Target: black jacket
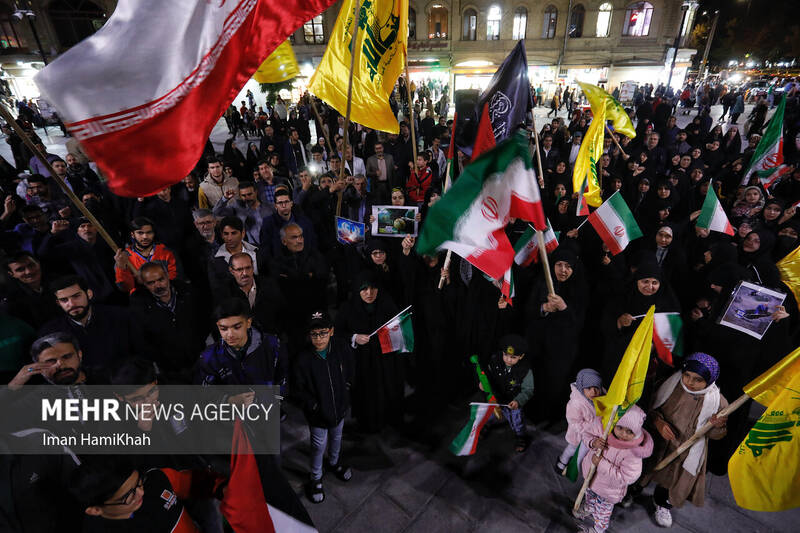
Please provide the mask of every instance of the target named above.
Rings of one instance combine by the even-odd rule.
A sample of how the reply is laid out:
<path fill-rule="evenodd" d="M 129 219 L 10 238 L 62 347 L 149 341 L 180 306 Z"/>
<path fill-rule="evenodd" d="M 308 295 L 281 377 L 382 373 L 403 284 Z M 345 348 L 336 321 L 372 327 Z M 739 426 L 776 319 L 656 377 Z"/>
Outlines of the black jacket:
<path fill-rule="evenodd" d="M 173 280 L 171 284 L 175 295 L 175 306 L 173 311 L 159 304 L 147 289 L 137 289 L 131 297 L 130 311 L 144 342 L 145 356 L 153 360 L 166 375 L 179 382 L 190 382 L 192 366 L 205 346 L 205 340 L 210 328 L 210 321 L 204 319 L 196 300 L 188 285 L 178 280 Z"/>
<path fill-rule="evenodd" d="M 309 425 L 316 427 L 333 428 L 343 419 L 350 405 L 349 392 L 354 376 L 353 351 L 346 339 L 336 336 L 331 339 L 326 357 L 322 358 L 310 345 L 299 353 L 294 366 L 294 393 L 300 402 Z"/>
<path fill-rule="evenodd" d="M 255 324 L 262 331 L 275 334 L 285 329 L 286 318 L 283 314 L 286 302 L 275 280 L 271 278 L 259 275 L 255 276 L 256 292 L 255 304 L 251 307 Z M 247 295 L 240 289 L 234 280 L 230 279 L 225 287 L 225 291 L 220 293 L 220 301 L 233 297 L 242 299 L 249 302 Z"/>
<path fill-rule="evenodd" d="M 492 387 L 492 391 L 500 403 L 508 403 L 513 400 L 521 391 L 523 382 L 530 369 L 524 360 L 510 367 L 506 365 L 500 353 L 496 353 L 492 357 L 487 367 L 486 374 Z"/>

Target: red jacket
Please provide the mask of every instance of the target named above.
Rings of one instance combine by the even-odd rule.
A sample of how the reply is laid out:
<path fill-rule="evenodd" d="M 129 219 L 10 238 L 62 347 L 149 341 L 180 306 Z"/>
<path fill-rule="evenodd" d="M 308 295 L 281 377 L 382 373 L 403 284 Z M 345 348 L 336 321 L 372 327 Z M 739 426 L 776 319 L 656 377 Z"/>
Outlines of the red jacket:
<path fill-rule="evenodd" d="M 170 280 L 175 280 L 177 273 L 176 260 L 174 254 L 164 244 L 155 244 L 152 253 L 151 257 L 145 257 L 129 245 L 125 248 L 129 255 L 128 259 L 133 266 L 138 271 L 146 262 L 160 262 L 166 265 L 168 270 Z M 135 288 L 135 280 L 133 275 L 129 269 L 121 269 L 115 266 L 115 276 L 117 285 L 122 289 L 132 293 Z"/>
<path fill-rule="evenodd" d="M 410 200 L 418 204 L 424 203 L 425 194 L 432 184 L 433 176 L 431 169 L 427 165 L 424 169 L 420 169 L 416 172 L 412 170 L 406 185 L 407 193 Z"/>

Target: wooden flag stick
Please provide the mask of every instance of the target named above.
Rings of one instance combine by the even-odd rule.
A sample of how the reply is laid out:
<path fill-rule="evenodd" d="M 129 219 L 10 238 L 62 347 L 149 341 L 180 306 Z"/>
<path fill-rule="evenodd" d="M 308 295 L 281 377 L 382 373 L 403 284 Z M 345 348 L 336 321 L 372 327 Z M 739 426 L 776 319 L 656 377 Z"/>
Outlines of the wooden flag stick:
<path fill-rule="evenodd" d="M 410 128 L 412 145 L 413 161 L 413 168 L 415 173 L 418 173 L 417 162 L 417 145 L 415 133 L 414 116 L 414 111 L 411 90 L 411 83 L 408 65 L 408 54 L 406 50 L 406 57 L 405 68 L 407 91 L 410 119 Z"/>
<path fill-rule="evenodd" d="M 448 159 L 448 163 L 446 168 L 444 192 L 447 192 L 452 185 L 451 170 L 453 162 L 457 157 L 455 147 L 456 147 L 455 142 L 457 119 L 457 112 L 454 116 L 453 125 L 450 142 L 453 149 L 453 157 Z M 443 265 L 442 272 L 438 286 L 438 290 L 441 290 L 444 286 L 446 279 L 445 272 L 449 272 L 450 262 L 451 264 L 452 251 L 448 249 Z"/>
<path fill-rule="evenodd" d="M 358 51 L 356 47 L 356 40 L 359 27 L 360 11 L 360 1 L 356 0 L 355 7 L 353 34 L 350 48 L 351 50 L 351 58 L 348 85 L 346 111 L 343 129 L 343 144 L 342 155 L 340 161 L 339 177 L 341 180 L 344 176 L 344 171 L 346 160 L 346 150 L 348 146 L 349 134 L 349 126 L 352 102 L 352 92 L 354 73 L 355 57 Z M 340 217 L 344 191 L 338 191 L 337 196 L 337 200 L 336 215 Z"/>
<path fill-rule="evenodd" d="M 597 466 L 592 464 L 590 471 L 586 477 L 573 506 L 573 513 L 576 513 L 580 508 L 584 495 L 590 484 L 596 472 Z M 619 405 L 615 405 L 610 416 L 605 428 L 603 436 L 603 440 L 607 440 L 608 436 L 612 430 L 615 420 Z M 602 455 L 603 449 L 599 448 L 595 453 L 596 457 Z"/>
<path fill-rule="evenodd" d="M 696 433 L 656 465 L 655 471 L 659 471 L 668 465 L 688 449 L 714 427 L 710 422 L 706 422 Z M 716 414 L 717 418 L 726 417 L 736 410 L 749 400 L 750 398 L 747 394 L 743 394 L 733 402 Z"/>
<path fill-rule="evenodd" d="M 548 289 L 548 295 L 555 295 L 553 282 L 549 266 L 549 262 L 545 245 L 544 233 L 538 230 L 536 232 L 538 241 L 538 245 L 542 262 L 542 266 L 544 270 L 546 284 Z M 540 188 L 544 189 L 544 177 L 541 160 L 541 154 L 539 146 L 538 134 L 536 130 L 535 115 L 535 110 L 533 110 L 531 115 L 532 117 L 532 126 L 535 143 L 537 165 L 539 173 L 538 179 Z"/>
<path fill-rule="evenodd" d="M 616 138 L 614 134 L 610 129 L 607 123 L 605 125 L 605 129 L 609 134 L 610 135 L 612 140 L 617 147 L 620 151 L 623 156 L 627 159 L 629 157 L 625 152 Z"/>
<path fill-rule="evenodd" d="M 24 130 L 19 125 L 5 106 L 0 104 L 0 114 L 14 130 L 28 148 L 41 163 L 50 173 L 52 177 L 72 203 L 95 227 L 100 235 L 106 242 L 114 253 L 118 252 L 119 248 L 110 235 L 95 217 L 82 202 L 66 184 L 62 178 L 58 176 L 44 154 L 37 148 Z"/>

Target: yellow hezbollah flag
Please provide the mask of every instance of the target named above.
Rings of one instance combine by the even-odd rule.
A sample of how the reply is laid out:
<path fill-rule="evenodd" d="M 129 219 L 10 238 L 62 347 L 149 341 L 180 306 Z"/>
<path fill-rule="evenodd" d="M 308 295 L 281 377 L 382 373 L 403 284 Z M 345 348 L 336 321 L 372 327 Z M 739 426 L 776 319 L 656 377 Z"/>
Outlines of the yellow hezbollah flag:
<path fill-rule="evenodd" d="M 742 508 L 758 511 L 782 511 L 800 506 L 800 405 L 800 347 L 769 370 L 744 387 L 745 392 L 755 400 L 765 405 L 766 409 L 729 461 L 728 467 L 729 479 L 736 502 Z"/>
<path fill-rule="evenodd" d="M 391 133 L 399 133 L 398 122 L 389 105 L 389 97 L 405 65 L 408 24 L 408 0 L 362 0 L 355 43 L 356 52 L 353 75 L 351 120 L 364 126 Z M 309 84 L 309 90 L 344 115 L 347 108 L 347 92 L 355 18 L 355 10 L 358 0 L 346 0 L 343 4 L 326 51 Z"/>
<path fill-rule="evenodd" d="M 601 191 L 601 186 L 598 176 L 597 165 L 603 153 L 603 147 L 605 120 L 605 107 L 601 107 L 594 114 L 593 119 L 587 130 L 575 162 L 573 177 L 573 190 L 582 191 L 585 179 L 587 184 L 584 196 L 588 205 L 596 207 L 602 204 Z"/>
<path fill-rule="evenodd" d="M 655 306 L 651 306 L 644 318 L 637 328 L 624 354 L 606 395 L 593 398 L 597 415 L 602 417 L 603 427 L 606 427 L 614 406 L 619 406 L 617 418 L 621 417 L 628 408 L 639 400 L 641 396 L 648 368 L 652 346 Z"/>
<path fill-rule="evenodd" d="M 776 263 L 779 271 L 781 280 L 788 286 L 794 295 L 796 300 L 800 303 L 800 246 Z"/>
<path fill-rule="evenodd" d="M 593 114 L 597 115 L 597 110 L 604 106 L 606 119 L 612 121 L 615 132 L 618 132 L 630 138 L 634 138 L 636 134 L 629 116 L 619 102 L 615 99 L 603 89 L 594 85 L 578 82 L 591 107 Z"/>
<path fill-rule="evenodd" d="M 299 69 L 293 49 L 288 41 L 284 41 L 275 49 L 259 67 L 253 76 L 254 80 L 260 83 L 276 83 L 288 80 L 296 77 L 299 73 Z"/>

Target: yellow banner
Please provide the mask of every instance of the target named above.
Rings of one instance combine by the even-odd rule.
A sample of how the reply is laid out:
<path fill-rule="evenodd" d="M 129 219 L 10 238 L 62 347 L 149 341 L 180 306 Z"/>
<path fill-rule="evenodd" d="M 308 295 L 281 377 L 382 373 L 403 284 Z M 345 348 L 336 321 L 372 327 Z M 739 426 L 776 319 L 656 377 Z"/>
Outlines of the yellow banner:
<path fill-rule="evenodd" d="M 648 369 L 652 347 L 655 306 L 651 306 L 647 313 L 637 328 L 624 354 L 606 395 L 594 398 L 594 402 L 597 415 L 602 417 L 604 429 L 615 405 L 619 405 L 618 418 L 623 412 L 640 399 Z"/>
<path fill-rule="evenodd" d="M 288 80 L 296 77 L 299 73 L 299 69 L 294 52 L 289 42 L 285 41 L 276 48 L 259 67 L 253 76 L 254 80 L 260 83 L 276 83 Z"/>
<path fill-rule="evenodd" d="M 800 246 L 776 263 L 779 271 L 781 279 L 791 290 L 795 297 L 796 301 L 800 302 Z"/>
<path fill-rule="evenodd" d="M 351 120 L 364 126 L 391 133 L 398 133 L 399 125 L 389 105 L 389 97 L 399 76 L 405 68 L 408 25 L 408 0 L 365 0 L 361 3 L 357 32 L 355 18 L 355 7 L 358 0 L 345 0 L 340 12 L 323 59 L 310 80 L 309 90 L 344 115 L 347 108 L 347 96 L 351 57 L 351 44 L 356 30 L 351 115 Z"/>
<path fill-rule="evenodd" d="M 782 511 L 800 506 L 800 421 L 800 373 L 795 370 L 792 375 L 783 375 L 788 379 L 774 390 L 774 396 L 763 413 L 729 461 L 728 474 L 735 500 L 740 507 L 756 511 Z"/>
<path fill-rule="evenodd" d="M 629 116 L 625 111 L 622 105 L 603 89 L 594 85 L 578 82 L 591 107 L 593 115 L 597 115 L 599 109 L 604 107 L 606 120 L 612 121 L 615 132 L 618 132 L 630 138 L 634 138 L 636 134 Z"/>
<path fill-rule="evenodd" d="M 584 197 L 588 205 L 595 207 L 602 205 L 601 186 L 597 169 L 597 165 L 603 153 L 603 147 L 605 119 L 605 107 L 601 107 L 594 114 L 593 119 L 586 132 L 583 142 L 580 147 L 575 163 L 573 175 L 573 190 L 578 191 L 583 190 L 584 179 L 588 181 Z"/>
<path fill-rule="evenodd" d="M 788 383 L 796 374 L 800 374 L 800 348 L 798 348 L 788 355 L 764 373 L 743 387 L 743 391 L 755 401 L 765 406 L 769 405 L 775 398 L 778 394 L 784 390 Z"/>

